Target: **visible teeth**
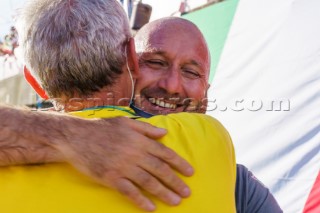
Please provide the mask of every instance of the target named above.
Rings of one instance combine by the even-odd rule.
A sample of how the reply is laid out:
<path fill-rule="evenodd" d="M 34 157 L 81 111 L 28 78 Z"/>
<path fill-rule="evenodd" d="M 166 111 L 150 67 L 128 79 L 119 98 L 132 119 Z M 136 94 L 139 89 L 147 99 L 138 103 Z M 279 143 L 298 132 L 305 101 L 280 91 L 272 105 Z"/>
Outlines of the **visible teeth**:
<path fill-rule="evenodd" d="M 149 101 L 154 104 L 155 104 L 164 108 L 175 109 L 176 109 L 177 105 L 175 104 L 166 103 L 163 101 L 162 100 L 162 99 L 149 98 Z"/>
<path fill-rule="evenodd" d="M 149 98 L 149 101 L 154 104 L 156 103 L 155 98 Z"/>
<path fill-rule="evenodd" d="M 162 107 L 165 107 L 165 102 L 161 101 L 159 101 L 159 105 Z"/>

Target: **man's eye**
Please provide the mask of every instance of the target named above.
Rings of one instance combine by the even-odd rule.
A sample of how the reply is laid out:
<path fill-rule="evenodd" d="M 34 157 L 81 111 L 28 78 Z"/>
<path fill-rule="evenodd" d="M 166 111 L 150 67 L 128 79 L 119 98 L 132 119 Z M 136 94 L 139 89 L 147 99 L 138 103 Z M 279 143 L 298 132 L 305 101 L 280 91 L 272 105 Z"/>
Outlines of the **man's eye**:
<path fill-rule="evenodd" d="M 197 79 L 201 77 L 201 75 L 197 72 L 192 70 L 184 69 L 183 71 L 183 75 L 188 78 L 193 79 Z"/>
<path fill-rule="evenodd" d="M 143 64 L 146 66 L 152 69 L 156 70 L 160 70 L 164 69 L 168 67 L 168 63 L 166 61 L 157 59 L 147 59 L 149 60 L 145 60 L 144 59 Z"/>
<path fill-rule="evenodd" d="M 166 65 L 166 63 L 164 61 L 160 60 L 147 60 L 146 63 L 153 66 L 157 66 L 161 67 Z"/>

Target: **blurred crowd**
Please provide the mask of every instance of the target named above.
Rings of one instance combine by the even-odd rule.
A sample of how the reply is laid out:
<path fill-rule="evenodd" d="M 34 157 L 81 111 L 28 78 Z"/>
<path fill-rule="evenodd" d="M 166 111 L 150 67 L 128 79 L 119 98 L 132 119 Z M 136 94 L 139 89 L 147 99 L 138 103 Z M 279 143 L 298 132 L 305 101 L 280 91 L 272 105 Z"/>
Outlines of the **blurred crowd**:
<path fill-rule="evenodd" d="M 14 51 L 15 49 L 18 45 L 18 36 L 16 28 L 13 25 L 10 29 L 10 33 L 4 36 L 4 37 L 2 41 L 0 37 L 0 56 L 14 56 Z"/>

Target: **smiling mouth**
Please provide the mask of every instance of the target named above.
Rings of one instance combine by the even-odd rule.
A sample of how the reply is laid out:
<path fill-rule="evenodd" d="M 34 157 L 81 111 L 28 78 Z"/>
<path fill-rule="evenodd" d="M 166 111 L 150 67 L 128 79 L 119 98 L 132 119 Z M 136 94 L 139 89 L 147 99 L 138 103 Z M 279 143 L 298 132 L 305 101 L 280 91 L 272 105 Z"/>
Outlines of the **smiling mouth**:
<path fill-rule="evenodd" d="M 149 100 L 148 98 L 149 102 L 156 106 L 159 106 L 163 108 L 172 109 L 174 110 L 175 109 L 180 106 L 178 104 L 170 103 L 164 101 L 163 98 L 149 98 Z"/>

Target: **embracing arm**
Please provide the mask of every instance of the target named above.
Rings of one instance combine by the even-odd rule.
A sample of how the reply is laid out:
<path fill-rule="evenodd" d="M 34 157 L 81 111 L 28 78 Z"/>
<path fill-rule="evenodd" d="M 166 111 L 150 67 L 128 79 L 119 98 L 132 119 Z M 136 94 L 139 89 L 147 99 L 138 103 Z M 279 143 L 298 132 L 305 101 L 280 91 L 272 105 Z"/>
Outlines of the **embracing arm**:
<path fill-rule="evenodd" d="M 142 189 L 154 195 L 170 205 L 177 205 L 183 197 L 187 197 L 190 193 L 184 182 L 175 174 L 174 170 L 188 176 L 193 174 L 192 167 L 183 159 L 171 150 L 154 140 L 166 134 L 165 130 L 154 127 L 149 124 L 122 117 L 103 120 L 88 120 L 55 113 L 39 112 L 8 107 L 0 105 L 0 166 L 19 164 L 57 162 L 67 161 L 79 170 L 104 185 L 109 187 L 114 188 L 126 196 L 142 209 L 151 210 L 155 208 L 151 201 L 141 191 Z"/>
<path fill-rule="evenodd" d="M 59 130 L 60 122 L 59 123 L 60 116 L 56 116 L 49 114 L 39 113 L 24 109 L 19 109 L 0 105 L 0 166 L 23 164 L 41 163 L 50 162 L 59 162 L 63 161 L 63 155 L 49 145 L 48 141 L 54 141 L 57 137 L 62 139 L 62 135 Z M 44 116 L 40 115 L 44 114 Z"/>

